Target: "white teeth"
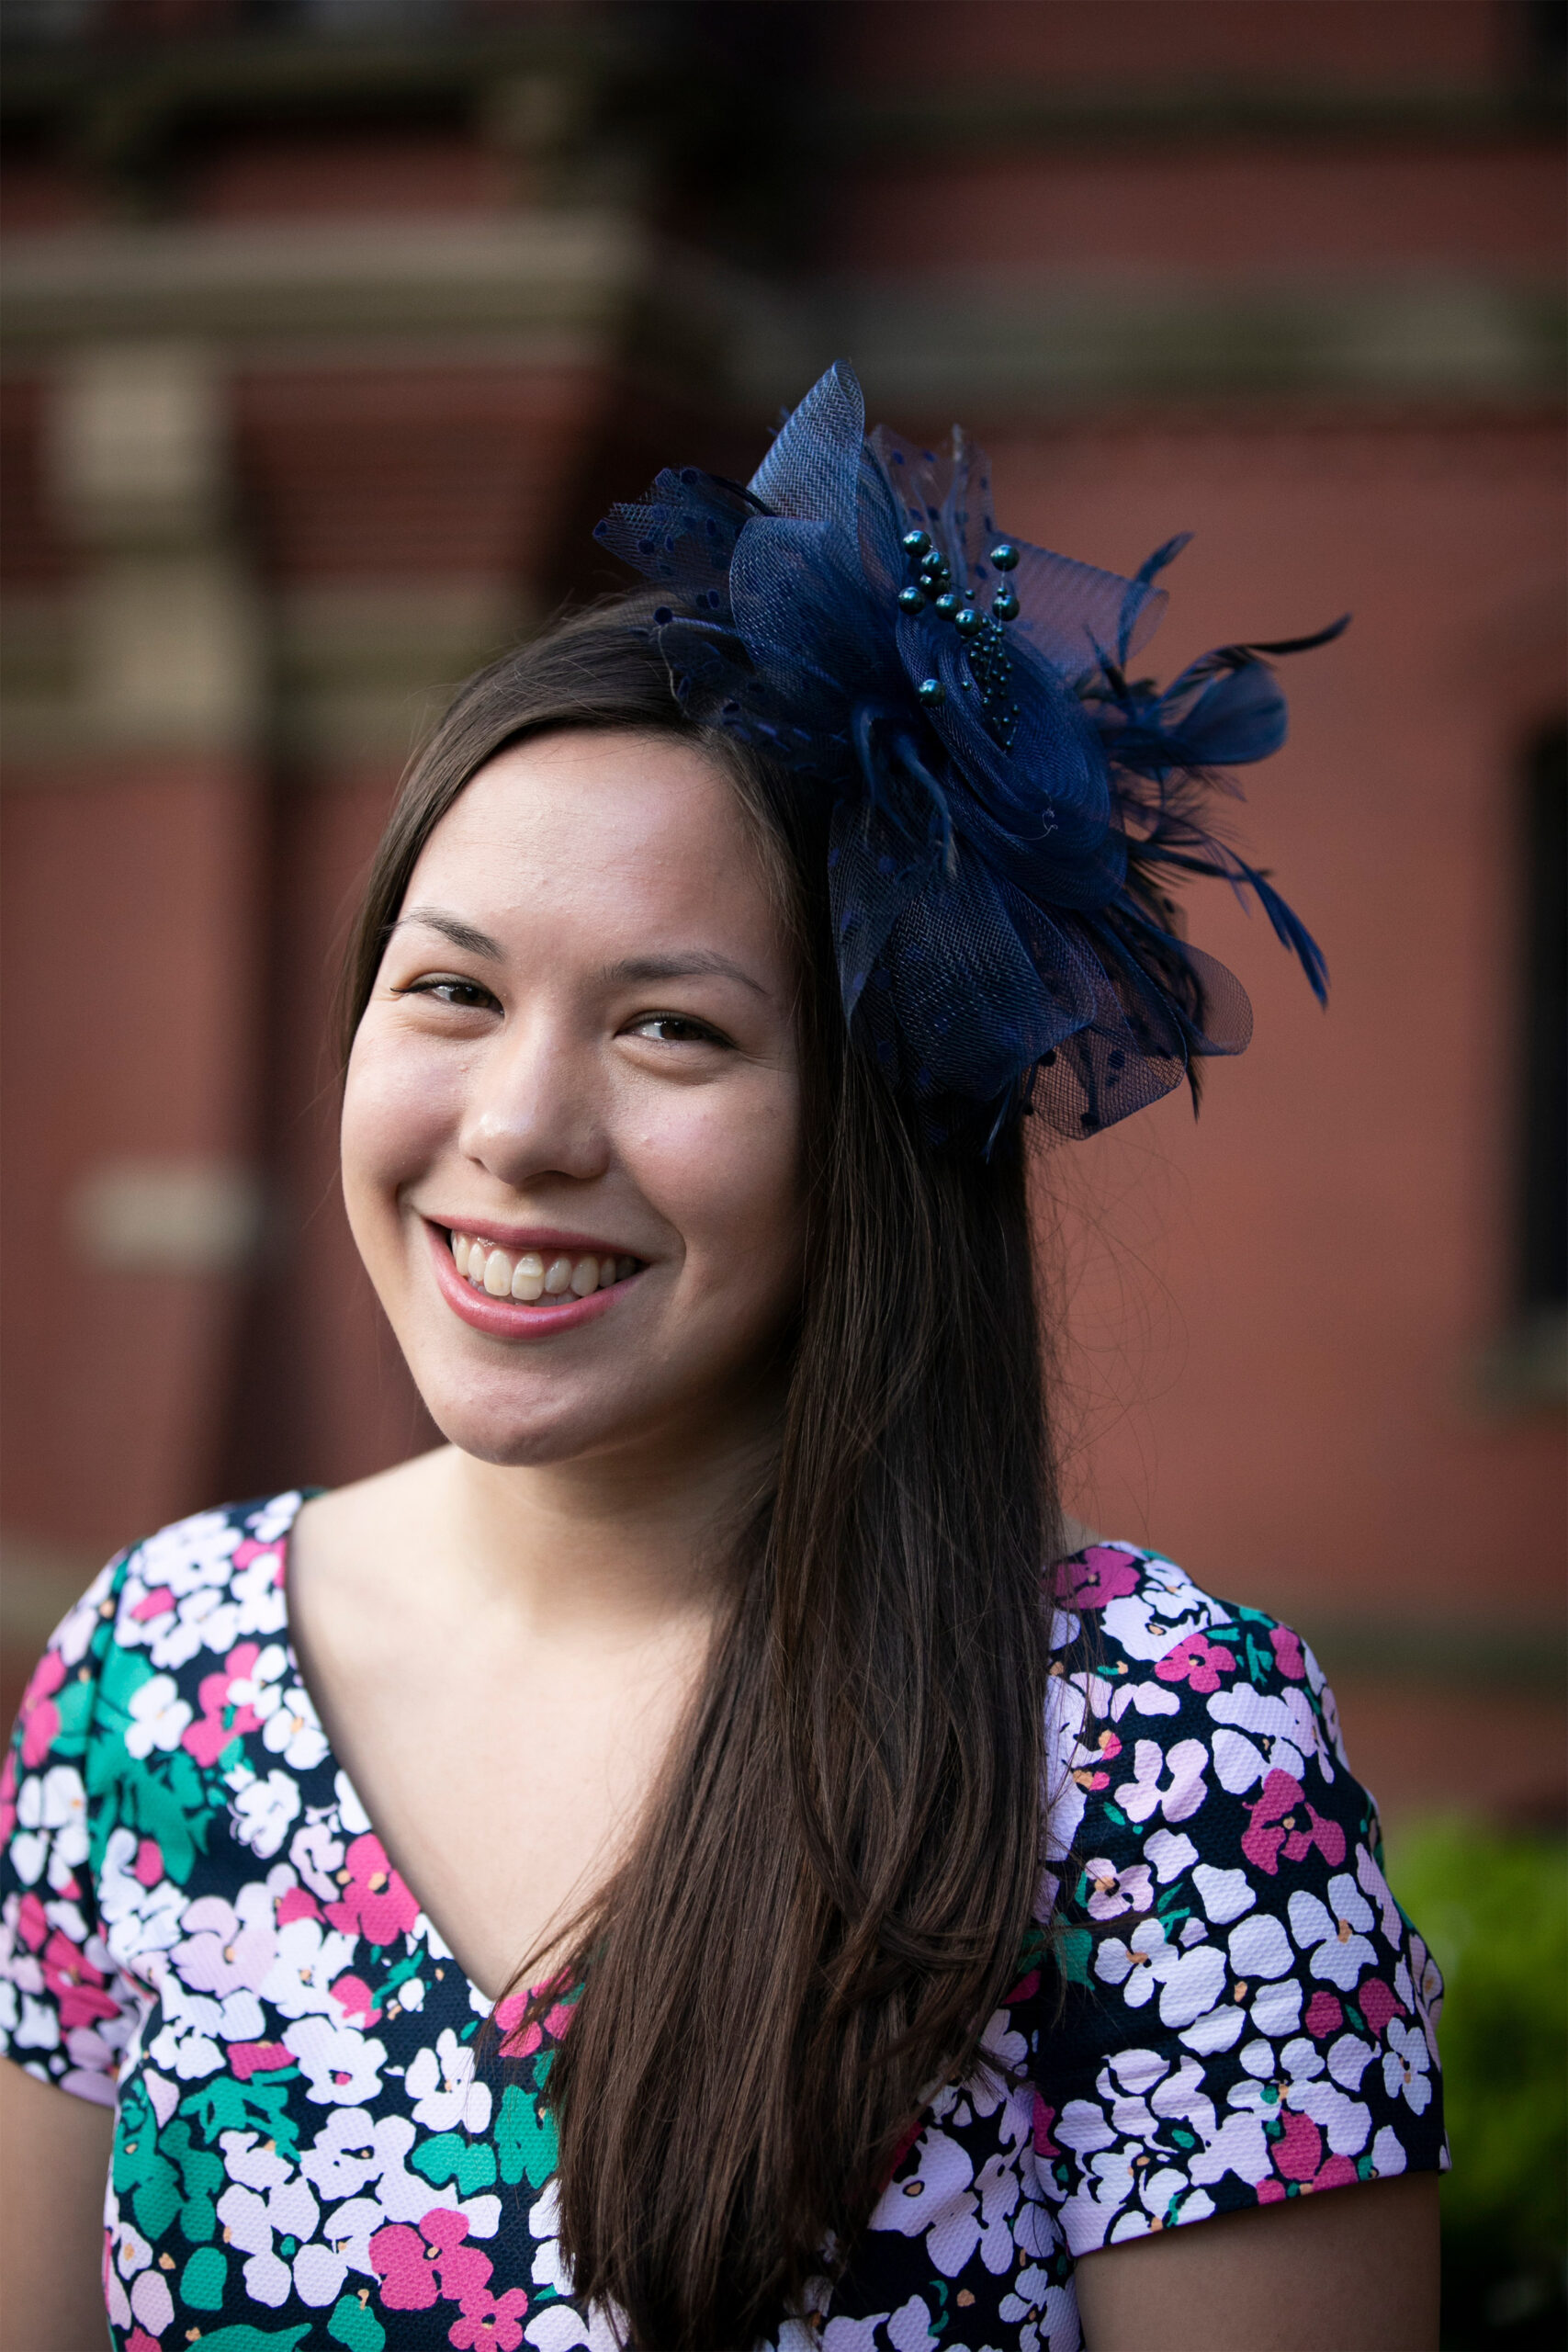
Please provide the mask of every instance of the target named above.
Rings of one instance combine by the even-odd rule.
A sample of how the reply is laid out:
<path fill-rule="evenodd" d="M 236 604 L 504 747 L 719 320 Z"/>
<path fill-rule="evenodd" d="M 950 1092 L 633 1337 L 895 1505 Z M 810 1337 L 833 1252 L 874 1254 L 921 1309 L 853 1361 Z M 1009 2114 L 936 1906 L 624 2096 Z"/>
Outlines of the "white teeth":
<path fill-rule="evenodd" d="M 547 1261 L 540 1252 L 525 1251 L 514 1260 L 509 1252 L 481 1239 L 453 1230 L 449 1236 L 453 1260 L 459 1275 L 491 1296 L 532 1304 L 543 1298 L 564 1302 L 570 1297 L 582 1299 L 628 1278 L 638 1269 L 637 1259 L 588 1253 L 556 1255 Z"/>

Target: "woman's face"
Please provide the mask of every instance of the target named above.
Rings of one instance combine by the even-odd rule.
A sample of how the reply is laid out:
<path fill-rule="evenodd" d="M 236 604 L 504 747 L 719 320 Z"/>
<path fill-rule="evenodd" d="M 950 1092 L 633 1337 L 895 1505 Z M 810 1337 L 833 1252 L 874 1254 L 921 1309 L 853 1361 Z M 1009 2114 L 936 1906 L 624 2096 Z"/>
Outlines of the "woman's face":
<path fill-rule="evenodd" d="M 731 783 L 711 761 L 680 740 L 609 729 L 558 732 L 505 751 L 479 773 L 434 831 L 417 864 L 353 1047 L 343 1120 L 343 1179 L 353 1233 L 423 1396 L 446 1437 L 487 1462 L 536 1464 L 652 1443 L 671 1461 L 743 1438 L 756 1428 L 764 1367 L 799 1295 L 802 1253 L 801 1125 L 795 963 Z"/>

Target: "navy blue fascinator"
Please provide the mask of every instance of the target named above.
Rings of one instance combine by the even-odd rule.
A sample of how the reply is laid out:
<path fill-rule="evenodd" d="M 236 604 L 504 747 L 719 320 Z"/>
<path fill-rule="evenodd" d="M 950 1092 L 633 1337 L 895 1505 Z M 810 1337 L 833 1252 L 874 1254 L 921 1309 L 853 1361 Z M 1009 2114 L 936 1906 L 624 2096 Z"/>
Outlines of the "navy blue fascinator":
<path fill-rule="evenodd" d="M 989 1148 L 1012 1117 L 1031 1113 L 1063 1136 L 1092 1135 L 1171 1091 L 1203 1056 L 1239 1053 L 1249 1040 L 1252 1010 L 1235 976 L 1177 933 L 1169 888 L 1190 875 L 1216 876 L 1256 897 L 1322 1001 L 1326 973 L 1318 946 L 1267 879 L 1213 831 L 1215 792 L 1238 793 L 1227 771 L 1272 753 L 1286 738 L 1285 702 L 1266 658 L 1327 642 L 1346 623 L 1290 643 L 1226 645 L 1192 663 L 1164 692 L 1126 673 L 1167 602 L 1155 579 L 1185 541 L 1163 546 L 1131 580 L 1001 536 L 992 515 L 987 461 L 955 431 L 951 455 L 911 448 L 881 427 L 867 438 L 859 381 L 844 364 L 831 368 L 788 418 L 747 488 L 693 469 L 663 471 L 639 503 L 617 505 L 595 536 L 671 596 L 651 617 L 677 695 L 694 718 L 727 728 L 830 797 L 829 888 L 843 1006 L 853 1040 L 919 1108 L 930 1133 Z"/>

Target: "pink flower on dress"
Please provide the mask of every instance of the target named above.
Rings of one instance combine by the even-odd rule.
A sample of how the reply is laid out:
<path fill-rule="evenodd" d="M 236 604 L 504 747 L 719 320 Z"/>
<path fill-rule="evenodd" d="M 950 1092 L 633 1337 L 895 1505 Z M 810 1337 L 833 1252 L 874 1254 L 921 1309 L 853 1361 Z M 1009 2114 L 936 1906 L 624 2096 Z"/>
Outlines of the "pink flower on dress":
<path fill-rule="evenodd" d="M 1140 1563 L 1124 1553 L 1109 1546 L 1089 1546 L 1079 1557 L 1065 1564 L 1072 1581 L 1062 1596 L 1062 1606 L 1080 1611 L 1100 1608 L 1113 1599 L 1130 1595 L 1136 1590 L 1143 1576 Z"/>
<path fill-rule="evenodd" d="M 297 2064 L 295 2053 L 281 2042 L 239 2042 L 226 2044 L 225 2058 L 230 2070 L 243 2082 L 248 2083 L 254 2075 L 293 2066 Z"/>
<path fill-rule="evenodd" d="M 1284 1626 L 1270 1627 L 1269 1636 L 1280 1671 L 1287 1679 L 1304 1680 L 1307 1674 L 1300 1638 L 1291 1628 Z"/>
<path fill-rule="evenodd" d="M 17 1931 L 28 1951 L 38 1952 L 49 1936 L 48 1919 L 41 1901 L 36 1893 L 29 1889 L 22 1896 L 17 1914 Z"/>
<path fill-rule="evenodd" d="M 1259 2181 L 1257 2192 L 1259 2203 L 1280 2201 L 1289 2194 L 1285 2183 L 1295 2182 L 1306 2192 L 1355 2184 L 1359 2177 L 1349 2157 L 1335 2154 L 1324 2161 L 1322 2133 L 1318 2125 L 1305 2115 L 1286 2109 L 1282 2115 L 1283 2130 L 1280 2138 L 1272 2143 L 1271 2153 L 1279 2177 Z"/>
<path fill-rule="evenodd" d="M 1034 2097 L 1032 2114 L 1032 2145 L 1037 2155 L 1045 2158 L 1059 2157 L 1062 2153 L 1051 2135 L 1057 2112 L 1056 2108 L 1045 2104 L 1036 2090 Z"/>
<path fill-rule="evenodd" d="M 542 2045 L 543 2030 L 536 2018 L 519 2030 L 530 1996 L 525 1992 L 508 1996 L 498 2002 L 492 2013 L 492 2019 L 501 2039 L 503 2056 L 513 2060 L 520 2060 L 531 2055 Z"/>
<path fill-rule="evenodd" d="M 1370 1978 L 1360 1985 L 1356 1996 L 1370 2030 L 1376 2037 L 1381 2037 L 1393 2018 L 1408 2016 L 1408 2009 L 1381 1979 Z"/>
<path fill-rule="evenodd" d="M 66 1681 L 66 1667 L 58 1653 L 51 1650 L 44 1653 L 27 1687 L 18 1712 L 18 1724 L 22 1728 L 21 1760 L 25 1769 L 36 1768 L 47 1757 L 60 1730 L 61 1719 L 53 1696 Z"/>
<path fill-rule="evenodd" d="M 528 2308 L 526 2293 L 520 2288 L 508 2289 L 498 2301 L 487 2287 L 464 2298 L 459 2320 L 448 2330 L 448 2341 L 461 2352 L 489 2352 L 492 2346 L 500 2352 L 516 2352 L 523 2340 L 522 2321 Z"/>
<path fill-rule="evenodd" d="M 1338 1998 L 1331 1992 L 1321 1990 L 1314 1994 L 1307 2007 L 1303 2020 L 1305 2031 L 1315 2040 L 1323 2040 L 1338 2032 L 1343 2022 L 1343 2011 Z"/>
<path fill-rule="evenodd" d="M 1219 1689 L 1222 1672 L 1233 1670 L 1236 1662 L 1234 1653 L 1196 1632 L 1182 1640 L 1155 1665 L 1156 1678 L 1169 1684 L 1188 1679 L 1193 1691 L 1207 1694 Z"/>
<path fill-rule="evenodd" d="M 107 1982 L 103 1973 L 87 1961 L 84 1953 L 57 1929 L 51 1935 L 40 1957 L 44 1982 L 58 2002 L 62 2025 L 67 2030 L 118 2016 L 118 2004 L 103 1989 Z"/>
<path fill-rule="evenodd" d="M 244 1569 L 256 1560 L 270 1554 L 276 1556 L 276 1581 L 280 1586 L 285 1580 L 287 1557 L 284 1539 L 276 1539 L 265 1544 L 251 1538 L 237 1544 L 231 1556 L 235 1572 Z"/>
<path fill-rule="evenodd" d="M 376 2231 L 369 2239 L 370 2262 L 382 2283 L 380 2301 L 387 2309 L 403 2311 L 430 2309 L 440 2298 L 434 2268 L 434 2248 L 428 2246 L 420 2233 L 406 2223 L 392 2223 Z"/>
<path fill-rule="evenodd" d="M 1241 1838 L 1242 1851 L 1249 1861 L 1270 1875 L 1277 1875 L 1280 1856 L 1292 1862 L 1302 1860 L 1315 1845 L 1332 1866 L 1343 1861 L 1346 1851 L 1345 1831 L 1337 1823 L 1321 1816 L 1306 1799 L 1300 1781 L 1276 1768 L 1267 1774 L 1259 1797 L 1248 1806 L 1249 1825 Z"/>
<path fill-rule="evenodd" d="M 381 2301 L 388 2309 L 429 2310 L 440 2298 L 459 2302 L 487 2288 L 493 2266 L 488 2257 L 463 2244 L 469 2227 L 467 2215 L 442 2206 L 426 2212 L 416 2229 L 401 2222 L 378 2229 L 368 2241 L 371 2264 L 383 2283 Z"/>
<path fill-rule="evenodd" d="M 494 2267 L 490 2259 L 476 2248 L 462 2244 L 470 2227 L 466 2214 L 449 2208 L 436 2208 L 426 2213 L 418 2226 L 434 2250 L 434 2256 L 444 2297 L 458 2301 L 474 2296 L 487 2289 Z"/>
<path fill-rule="evenodd" d="M 17 1754 L 15 1748 L 8 1747 L 0 1768 L 0 1844 L 8 1842 L 17 1817 L 16 1799 L 17 1788 Z"/>
<path fill-rule="evenodd" d="M 379 2021 L 383 2013 L 368 1986 L 355 1974 L 346 1973 L 334 1982 L 331 1987 L 332 1996 L 347 2017 L 367 2026 Z"/>
<path fill-rule="evenodd" d="M 344 1933 L 362 1934 L 373 1946 L 385 1946 L 413 1927 L 419 1913 L 417 1903 L 389 1860 L 379 1838 L 371 1832 L 357 1837 L 348 1847 L 345 1858 L 347 1878 L 339 1900 L 325 1905 L 325 1917 Z"/>
<path fill-rule="evenodd" d="M 259 1728 L 263 1720 L 247 1702 L 231 1706 L 229 1694 L 232 1683 L 248 1679 L 260 1654 L 260 1645 L 254 1642 L 241 1644 L 229 1653 L 222 1670 L 204 1677 L 197 1690 L 203 1716 L 185 1731 L 181 1744 L 202 1766 L 212 1767 L 231 1739 Z"/>

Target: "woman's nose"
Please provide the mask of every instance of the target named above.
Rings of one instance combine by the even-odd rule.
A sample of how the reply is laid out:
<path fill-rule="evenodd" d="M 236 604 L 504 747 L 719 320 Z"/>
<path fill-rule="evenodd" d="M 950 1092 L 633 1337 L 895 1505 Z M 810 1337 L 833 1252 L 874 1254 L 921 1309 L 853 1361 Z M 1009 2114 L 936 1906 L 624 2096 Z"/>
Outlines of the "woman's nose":
<path fill-rule="evenodd" d="M 588 1042 L 570 1039 L 543 1021 L 504 1032 L 478 1060 L 466 1101 L 459 1138 L 462 1152 L 512 1189 L 519 1189 L 552 1174 L 586 1182 L 604 1172 L 610 1154 L 603 1071 L 598 1055 Z"/>

